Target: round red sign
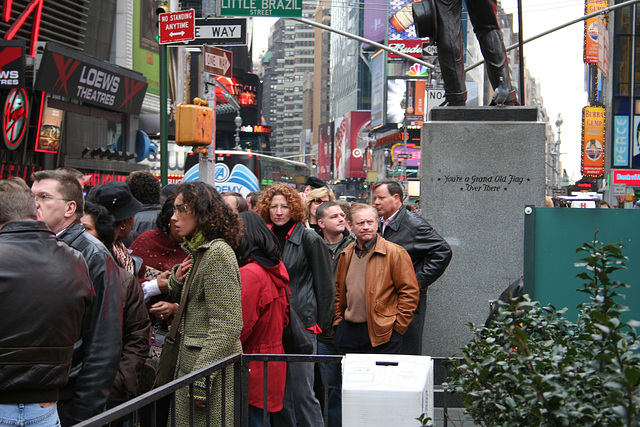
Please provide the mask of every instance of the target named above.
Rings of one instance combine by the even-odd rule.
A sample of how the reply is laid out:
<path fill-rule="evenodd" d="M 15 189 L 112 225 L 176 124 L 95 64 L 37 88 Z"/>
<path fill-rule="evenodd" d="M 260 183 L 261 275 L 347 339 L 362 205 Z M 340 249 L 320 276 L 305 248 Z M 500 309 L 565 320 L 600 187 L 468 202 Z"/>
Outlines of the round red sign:
<path fill-rule="evenodd" d="M 7 148 L 14 150 L 19 146 L 26 132 L 28 115 L 28 101 L 27 94 L 24 88 L 17 88 L 10 91 L 4 103 L 3 110 L 3 135 Z"/>

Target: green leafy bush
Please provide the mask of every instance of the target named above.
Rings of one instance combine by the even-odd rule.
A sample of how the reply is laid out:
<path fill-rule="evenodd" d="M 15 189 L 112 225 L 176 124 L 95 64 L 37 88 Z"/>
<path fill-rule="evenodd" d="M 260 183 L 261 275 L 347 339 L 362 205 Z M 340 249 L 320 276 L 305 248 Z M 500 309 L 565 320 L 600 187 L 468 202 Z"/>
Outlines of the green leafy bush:
<path fill-rule="evenodd" d="M 588 294 L 589 300 L 579 306 L 579 318 L 575 323 L 563 318 L 564 310 L 557 310 L 552 306 L 541 307 L 538 302 L 531 301 L 527 295 L 514 299 L 511 303 L 495 302 L 500 305 L 498 314 L 488 326 L 473 327 L 474 339 L 462 349 L 463 357 L 456 367 L 452 379 L 446 386 L 448 391 L 461 393 L 467 410 L 476 423 L 488 426 L 587 426 L 591 425 L 614 426 L 640 426 L 639 406 L 640 402 L 640 343 L 635 329 L 640 322 L 621 320 L 621 314 L 629 309 L 617 302 L 624 297 L 618 293 L 621 288 L 629 288 L 626 284 L 610 279 L 615 271 L 626 267 L 627 258 L 623 255 L 620 244 L 605 245 L 595 239 L 592 245 L 585 243 L 577 252 L 587 252 L 579 265 L 587 270 L 577 275 L 585 281 L 580 291 Z"/>

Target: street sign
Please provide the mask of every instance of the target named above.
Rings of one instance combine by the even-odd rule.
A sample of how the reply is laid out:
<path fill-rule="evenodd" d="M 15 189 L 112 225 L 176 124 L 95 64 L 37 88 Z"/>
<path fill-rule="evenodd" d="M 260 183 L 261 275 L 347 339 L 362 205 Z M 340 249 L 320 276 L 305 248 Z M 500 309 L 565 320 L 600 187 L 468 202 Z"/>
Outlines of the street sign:
<path fill-rule="evenodd" d="M 612 184 L 614 197 L 615 196 L 625 196 L 627 191 L 626 190 L 626 184 Z"/>
<path fill-rule="evenodd" d="M 281 17 L 302 17 L 302 0 L 220 0 L 216 2 L 219 16 L 258 16 Z"/>
<path fill-rule="evenodd" d="M 241 45 L 247 45 L 247 18 L 195 18 L 195 38 L 190 41 L 182 43 L 178 43 L 178 45 L 198 46 L 209 45 L 218 46 Z"/>
<path fill-rule="evenodd" d="M 444 89 L 434 89 L 426 89 L 426 100 L 425 117 L 428 122 L 430 119 L 430 112 L 433 108 L 438 106 L 442 104 L 445 100 L 444 93 L 445 93 Z"/>
<path fill-rule="evenodd" d="M 232 51 L 227 50 L 205 45 L 203 48 L 204 64 L 204 71 L 207 73 L 227 77 L 232 77 Z"/>
<path fill-rule="evenodd" d="M 195 13 L 193 9 L 189 10 L 159 14 L 159 44 L 166 44 L 194 40 L 195 36 Z"/>
<path fill-rule="evenodd" d="M 433 57 L 438 55 L 438 50 L 437 46 L 432 44 L 428 42 L 423 42 L 422 45 L 422 57 L 425 58 Z"/>

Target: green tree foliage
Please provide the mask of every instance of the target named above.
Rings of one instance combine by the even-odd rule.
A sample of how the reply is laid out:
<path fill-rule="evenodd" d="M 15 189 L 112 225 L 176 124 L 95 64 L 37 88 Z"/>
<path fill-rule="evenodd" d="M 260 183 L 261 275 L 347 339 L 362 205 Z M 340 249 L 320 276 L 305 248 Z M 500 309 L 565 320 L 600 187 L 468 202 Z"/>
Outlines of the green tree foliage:
<path fill-rule="evenodd" d="M 639 343 L 636 330 L 640 322 L 621 320 L 621 314 L 629 309 L 618 302 L 625 297 L 618 292 L 628 285 L 610 279 L 614 272 L 625 267 L 626 259 L 619 244 L 605 245 L 595 239 L 593 244 L 586 243 L 576 251 L 587 254 L 577 266 L 586 269 L 577 276 L 585 281 L 580 290 L 589 296 L 588 301 L 579 305 L 579 315 L 576 323 L 563 318 L 565 310 L 557 310 L 552 306 L 541 307 L 538 302 L 531 301 L 527 295 L 514 299 L 511 303 L 495 302 L 500 305 L 499 313 L 488 326 L 475 327 L 473 340 L 462 349 L 463 357 L 456 367 L 452 380 L 446 385 L 448 390 L 462 395 L 468 412 L 476 422 L 486 426 L 640 426 L 640 362 Z"/>

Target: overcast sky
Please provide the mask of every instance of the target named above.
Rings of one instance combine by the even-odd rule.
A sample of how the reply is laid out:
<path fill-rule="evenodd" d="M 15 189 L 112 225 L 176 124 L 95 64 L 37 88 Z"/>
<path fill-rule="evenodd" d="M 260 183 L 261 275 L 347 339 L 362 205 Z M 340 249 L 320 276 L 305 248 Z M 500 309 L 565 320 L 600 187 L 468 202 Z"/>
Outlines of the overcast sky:
<path fill-rule="evenodd" d="M 583 23 L 578 23 L 526 44 L 524 48 L 525 65 L 539 82 L 544 104 L 554 129 L 557 117 L 560 113 L 563 121 L 561 128 L 561 161 L 572 179 L 576 180 L 580 178 L 581 129 L 581 110 L 587 103 L 587 93 L 585 89 L 585 69 L 583 59 Z M 584 15 L 584 0 L 523 0 L 523 35 L 526 39 Z M 502 5 L 507 13 L 514 13 L 514 25 L 517 25 L 516 8 L 517 0 L 502 0 Z"/>

